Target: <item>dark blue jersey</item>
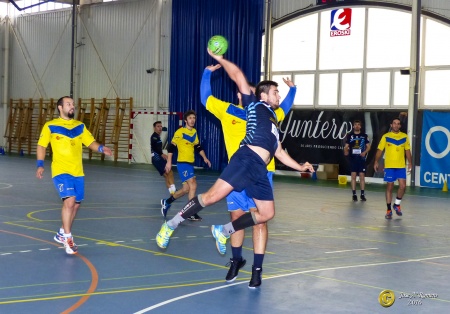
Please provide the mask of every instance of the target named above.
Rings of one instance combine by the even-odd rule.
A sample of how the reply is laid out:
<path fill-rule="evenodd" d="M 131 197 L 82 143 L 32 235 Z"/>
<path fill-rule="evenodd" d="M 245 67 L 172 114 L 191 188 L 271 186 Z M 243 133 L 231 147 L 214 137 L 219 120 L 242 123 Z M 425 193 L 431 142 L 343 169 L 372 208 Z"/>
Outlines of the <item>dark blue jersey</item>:
<path fill-rule="evenodd" d="M 246 135 L 240 145 L 249 145 L 258 146 L 267 150 L 270 154 L 271 159 L 274 155 L 278 145 L 279 136 L 278 129 L 277 118 L 272 108 L 264 102 L 258 102 L 247 105 L 246 109 L 247 122 Z"/>
<path fill-rule="evenodd" d="M 355 134 L 354 132 L 351 132 L 347 134 L 346 142 L 349 146 L 349 156 L 352 157 L 359 157 L 362 152 L 366 150 L 366 144 L 370 143 L 368 136 L 364 133 Z"/>
<path fill-rule="evenodd" d="M 163 154 L 162 147 L 162 143 L 160 135 L 155 132 L 151 135 L 150 142 L 152 156 L 153 154 L 157 154 L 159 156 L 161 156 Z"/>

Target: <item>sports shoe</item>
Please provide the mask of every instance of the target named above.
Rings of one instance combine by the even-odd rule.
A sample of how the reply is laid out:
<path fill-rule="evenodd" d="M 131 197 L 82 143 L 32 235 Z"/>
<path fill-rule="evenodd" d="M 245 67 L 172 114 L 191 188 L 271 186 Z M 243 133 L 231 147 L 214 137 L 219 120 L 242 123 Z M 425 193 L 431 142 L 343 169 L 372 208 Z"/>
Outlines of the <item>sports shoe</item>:
<path fill-rule="evenodd" d="M 166 223 L 165 221 L 161 228 L 156 237 L 156 241 L 158 246 L 161 248 L 165 249 L 168 246 L 170 238 L 174 230 L 167 225 L 167 221 Z"/>
<path fill-rule="evenodd" d="M 219 253 L 222 254 L 222 255 L 226 253 L 226 243 L 229 236 L 228 237 L 222 234 L 223 226 L 221 225 L 213 225 L 212 224 L 211 229 L 212 234 L 216 241 L 216 246 Z"/>
<path fill-rule="evenodd" d="M 261 280 L 262 268 L 255 268 L 253 265 L 252 267 L 252 274 L 251 279 L 248 286 L 250 290 L 251 289 L 255 289 L 255 288 L 260 286 L 261 284 Z"/>
<path fill-rule="evenodd" d="M 64 234 L 59 232 L 59 230 L 54 237 L 54 241 L 55 241 L 61 244 L 64 244 L 65 238 L 64 239 Z"/>
<path fill-rule="evenodd" d="M 394 204 L 393 207 L 393 208 L 398 216 L 402 216 L 401 206 L 399 205 Z"/>
<path fill-rule="evenodd" d="M 202 218 L 197 214 L 195 214 L 187 218 L 187 220 L 192 221 L 202 221 Z"/>
<path fill-rule="evenodd" d="M 354 202 L 358 201 L 357 195 L 354 194 L 352 197 L 352 199 Z"/>
<path fill-rule="evenodd" d="M 167 203 L 167 199 L 161 199 L 161 212 L 164 218 L 166 218 L 167 213 L 169 209 L 171 206 L 172 205 Z"/>
<path fill-rule="evenodd" d="M 242 260 L 236 260 L 232 258 L 231 257 L 230 262 L 225 266 L 230 266 L 230 268 L 225 278 L 227 282 L 232 282 L 237 278 L 239 270 L 246 265 L 246 260 L 242 258 L 240 259 Z"/>
<path fill-rule="evenodd" d="M 363 193 L 360 197 L 361 202 L 362 201 L 366 201 L 365 195 Z"/>
<path fill-rule="evenodd" d="M 392 219 L 392 210 L 387 210 L 385 217 L 387 219 Z"/>
<path fill-rule="evenodd" d="M 70 255 L 77 254 L 78 247 L 77 246 L 74 242 L 73 239 L 73 237 L 68 237 L 64 239 L 64 245 L 66 253 Z"/>

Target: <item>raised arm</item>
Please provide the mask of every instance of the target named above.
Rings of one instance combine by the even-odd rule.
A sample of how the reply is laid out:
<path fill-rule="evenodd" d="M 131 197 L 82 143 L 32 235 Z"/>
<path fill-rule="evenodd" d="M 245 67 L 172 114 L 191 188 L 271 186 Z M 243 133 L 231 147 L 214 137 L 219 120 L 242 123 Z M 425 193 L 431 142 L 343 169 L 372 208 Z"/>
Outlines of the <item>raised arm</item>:
<path fill-rule="evenodd" d="M 211 85 L 210 81 L 212 72 L 222 67 L 218 64 L 216 65 L 207 66 L 204 71 L 202 76 L 200 88 L 200 92 L 201 100 L 202 104 L 206 107 L 206 104 L 208 97 L 212 95 Z"/>
<path fill-rule="evenodd" d="M 247 80 L 247 79 L 241 69 L 237 65 L 226 59 L 222 56 L 214 55 L 208 48 L 208 54 L 220 64 L 225 70 L 230 78 L 234 81 L 238 88 L 241 94 L 250 95 L 252 92 L 251 87 Z"/>

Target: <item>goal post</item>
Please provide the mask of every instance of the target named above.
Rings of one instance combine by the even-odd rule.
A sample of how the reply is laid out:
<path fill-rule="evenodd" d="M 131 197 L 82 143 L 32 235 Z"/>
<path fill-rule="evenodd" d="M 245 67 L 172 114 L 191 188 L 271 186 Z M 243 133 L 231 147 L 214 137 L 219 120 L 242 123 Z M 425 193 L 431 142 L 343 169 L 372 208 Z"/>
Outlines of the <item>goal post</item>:
<path fill-rule="evenodd" d="M 163 143 L 163 150 L 167 146 L 168 140 L 168 135 L 169 125 L 178 125 L 178 127 L 182 127 L 183 119 L 183 113 L 179 112 L 150 111 L 149 109 L 141 108 L 143 109 L 136 108 L 131 112 L 130 121 L 129 148 L 128 161 L 130 163 L 145 163 L 150 164 L 151 160 L 150 137 L 153 133 L 153 123 L 157 121 L 161 121 L 163 126 L 163 130 L 161 134 L 161 139 Z"/>

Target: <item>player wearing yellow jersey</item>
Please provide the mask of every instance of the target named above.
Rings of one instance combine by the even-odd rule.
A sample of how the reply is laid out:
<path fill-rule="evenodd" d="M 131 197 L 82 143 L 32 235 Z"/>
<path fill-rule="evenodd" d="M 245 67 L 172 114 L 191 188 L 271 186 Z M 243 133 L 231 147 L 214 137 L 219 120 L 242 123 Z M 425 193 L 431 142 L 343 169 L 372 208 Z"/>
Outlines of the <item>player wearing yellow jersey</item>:
<path fill-rule="evenodd" d="M 199 142 L 197 132 L 194 127 L 196 120 L 196 113 L 192 109 L 184 113 L 184 117 L 185 127 L 179 128 L 175 133 L 170 144 L 168 146 L 168 153 L 167 162 L 165 169 L 167 173 L 171 171 L 173 154 L 176 148 L 178 150 L 177 167 L 182 184 L 182 189 L 178 190 L 170 198 L 161 200 L 162 209 L 160 210 L 165 218 L 172 202 L 188 193 L 189 200 L 195 196 L 197 187 L 196 178 L 194 172 L 194 164 L 195 158 L 194 151 L 197 151 L 209 168 L 212 166 Z M 200 221 L 201 217 L 197 214 L 196 214 L 188 218 L 188 220 L 195 221 Z"/>
<path fill-rule="evenodd" d="M 201 84 L 201 99 L 207 110 L 217 117 L 221 122 L 228 158 L 229 160 L 237 150 L 241 141 L 244 137 L 246 133 L 246 123 L 247 125 L 245 110 L 242 105 L 242 94 L 238 92 L 239 105 L 237 105 L 222 101 L 214 97 L 211 93 L 210 78 L 212 73 L 222 66 L 218 64 L 214 66 L 208 66 L 204 71 Z M 249 284 L 249 288 L 255 288 L 261 284 L 261 277 L 262 267 L 268 236 L 267 222 L 253 226 L 253 235 L 254 257 L 252 272 L 252 278 Z M 231 234 L 230 240 L 232 252 L 232 257 L 229 262 L 230 268 L 226 276 L 226 281 L 231 282 L 236 279 L 240 268 L 245 267 L 246 261 L 242 256 L 242 248 L 245 234 L 243 229 Z M 247 212 L 252 211 L 256 211 L 256 206 L 252 198 L 248 197 L 245 190 L 241 192 L 233 191 L 227 197 L 227 204 L 230 215 L 231 221 L 234 221 Z M 283 79 L 286 84 L 290 87 L 289 93 L 275 112 L 278 122 L 282 121 L 289 110 L 291 109 L 296 92 L 296 88 L 290 79 Z M 236 78 L 244 76 L 241 70 L 234 64 L 227 60 L 227 67 L 232 70 Z M 275 163 L 273 158 L 267 167 L 270 184 L 273 186 L 273 174 L 275 171 Z M 245 87 L 243 89 L 247 90 L 252 93 L 243 97 L 250 97 L 254 93 Z M 248 84 L 245 76 L 245 84 Z"/>
<path fill-rule="evenodd" d="M 393 208 L 398 216 L 402 216 L 400 204 L 405 192 L 406 184 L 406 170 L 405 155 L 408 162 L 408 172 L 411 171 L 412 163 L 412 157 L 410 149 L 410 143 L 407 134 L 400 132 L 401 122 L 399 118 L 394 118 L 391 123 L 391 131 L 383 135 L 378 146 L 378 149 L 375 157 L 374 170 L 377 171 L 379 166 L 378 162 L 381 157 L 384 149 L 385 153 L 385 160 L 384 179 L 387 183 L 386 194 L 387 211 L 385 217 L 387 219 L 392 219 L 392 211 L 391 207 L 392 197 L 392 193 L 395 181 L 398 180 L 399 186 L 395 202 Z"/>
<path fill-rule="evenodd" d="M 104 154 L 109 156 L 112 155 L 111 149 L 96 142 L 93 136 L 82 122 L 73 119 L 75 110 L 74 102 L 72 98 L 65 96 L 57 100 L 57 107 L 60 117 L 48 122 L 43 126 L 37 146 L 37 166 L 36 177 L 42 180 L 44 171 L 44 161 L 46 153 L 46 147 L 51 144 L 53 154 L 51 168 L 54 185 L 63 202 L 62 211 L 62 226 L 54 237 L 55 241 L 64 245 L 67 254 L 77 254 L 77 247 L 73 240 L 71 231 L 72 225 L 82 200 L 84 199 L 84 175 L 82 161 L 82 145 L 86 146 L 90 149 Z"/>

